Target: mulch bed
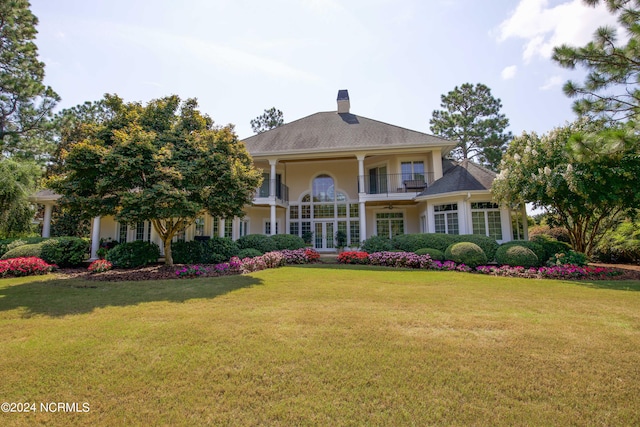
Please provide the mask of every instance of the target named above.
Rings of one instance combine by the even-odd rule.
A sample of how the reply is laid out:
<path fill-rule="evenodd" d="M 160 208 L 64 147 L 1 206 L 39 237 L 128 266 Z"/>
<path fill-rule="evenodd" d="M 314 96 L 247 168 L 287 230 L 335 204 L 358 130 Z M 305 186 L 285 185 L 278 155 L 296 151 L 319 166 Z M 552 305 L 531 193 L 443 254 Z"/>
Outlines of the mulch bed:
<path fill-rule="evenodd" d="M 157 264 L 137 269 L 114 269 L 106 272 L 93 274 L 89 273 L 86 268 L 80 269 L 62 269 L 58 270 L 58 275 L 62 278 L 80 278 L 93 281 L 107 281 L 111 282 L 124 281 L 158 280 L 177 279 L 175 272 L 181 265 L 176 265 L 169 267 L 162 264 Z M 598 264 L 590 264 L 591 266 L 613 268 L 621 270 L 624 274 L 607 279 L 610 280 L 640 280 L 640 265 L 612 264 Z"/>
<path fill-rule="evenodd" d="M 100 273 L 89 273 L 86 268 L 82 269 L 77 268 L 73 269 L 62 269 L 58 270 L 58 275 L 62 278 L 80 278 L 93 281 L 109 281 L 113 282 L 120 281 L 164 280 L 169 279 L 177 279 L 175 272 L 179 267 L 179 265 L 168 267 L 162 264 L 158 264 L 135 269 L 115 269 Z"/>

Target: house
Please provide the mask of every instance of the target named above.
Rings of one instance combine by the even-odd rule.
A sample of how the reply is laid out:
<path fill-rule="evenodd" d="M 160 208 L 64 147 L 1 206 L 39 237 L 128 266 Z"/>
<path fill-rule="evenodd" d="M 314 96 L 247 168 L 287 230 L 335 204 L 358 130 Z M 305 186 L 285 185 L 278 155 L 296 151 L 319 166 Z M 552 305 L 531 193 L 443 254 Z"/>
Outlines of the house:
<path fill-rule="evenodd" d="M 236 238 L 249 234 L 278 234 L 285 233 L 312 237 L 312 246 L 321 252 L 335 252 L 335 233 L 340 230 L 346 233 L 349 247 L 356 247 L 364 240 L 374 235 L 392 236 L 409 233 L 481 234 L 490 236 L 501 242 L 512 240 L 515 234 L 524 236 L 526 232 L 526 215 L 524 211 L 515 212 L 492 201 L 490 189 L 495 173 L 469 161 L 455 162 L 446 157 L 455 146 L 455 142 L 352 114 L 348 90 L 339 90 L 337 100 L 337 111 L 319 112 L 248 138 L 244 142 L 257 167 L 263 170 L 264 182 L 242 218 L 213 218 L 206 215 L 200 218 L 178 238 L 187 240 L 214 235 Z M 92 256 L 95 257 L 100 239 L 111 239 L 120 241 L 149 240 L 163 245 L 148 221 L 130 225 L 118 224 L 112 217 L 94 218 L 92 234 Z M 56 195 L 45 193 L 37 201 L 46 205 L 43 235 L 49 230 L 48 221 Z"/>

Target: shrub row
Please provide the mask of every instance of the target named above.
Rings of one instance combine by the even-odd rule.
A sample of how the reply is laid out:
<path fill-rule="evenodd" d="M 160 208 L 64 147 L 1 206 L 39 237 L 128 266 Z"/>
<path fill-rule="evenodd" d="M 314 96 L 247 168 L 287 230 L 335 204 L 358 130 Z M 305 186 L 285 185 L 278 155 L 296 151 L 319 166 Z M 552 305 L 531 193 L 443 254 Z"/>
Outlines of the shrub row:
<path fill-rule="evenodd" d="M 285 250 L 297 250 L 305 247 L 305 243 L 299 236 L 284 234 L 270 236 L 255 234 L 241 237 L 237 241 L 227 238 L 215 236 L 205 241 L 176 242 L 172 243 L 172 253 L 175 264 L 215 264 L 227 261 L 234 256 L 241 258 L 254 257 L 270 252 Z"/>
<path fill-rule="evenodd" d="M 361 250 L 368 253 L 383 252 L 398 250 L 423 255 L 427 254 L 434 260 L 442 261 L 447 260 L 473 267 L 495 261 L 501 265 L 533 267 L 538 267 L 546 265 L 567 264 L 586 265 L 586 257 L 581 256 L 570 250 L 570 246 L 566 242 L 561 242 L 550 236 L 542 234 L 535 235 L 532 241 L 511 241 L 500 245 L 493 239 L 486 236 L 476 235 L 452 235 L 432 233 L 399 235 L 391 239 L 380 236 L 373 236 L 362 243 Z"/>
<path fill-rule="evenodd" d="M 391 239 L 381 236 L 374 236 L 364 241 L 361 246 L 361 250 L 371 253 L 379 251 L 384 251 L 399 250 L 409 252 L 415 252 L 421 249 L 428 248 L 435 249 L 444 253 L 448 247 L 455 243 L 466 242 L 473 243 L 481 248 L 489 260 L 493 260 L 497 249 L 499 245 L 496 240 L 487 236 L 479 235 L 454 235 L 434 233 L 423 233 L 421 234 L 409 234 L 399 235 Z"/>
<path fill-rule="evenodd" d="M 21 240 L 15 240 L 9 243 L 4 247 L 11 248 L 3 254 L 1 259 L 32 257 L 40 258 L 48 263 L 55 264 L 60 267 L 75 267 L 80 265 L 88 258 L 90 245 L 88 239 L 75 237 L 57 237 L 48 239 L 34 238 L 30 240 L 36 243 L 27 243 L 29 239 Z"/>
<path fill-rule="evenodd" d="M 405 252 L 381 252 L 369 254 L 361 251 L 353 252 L 344 252 L 338 256 L 338 262 L 345 264 L 359 264 L 378 265 L 390 267 L 420 268 L 430 270 L 472 272 L 500 276 L 535 278 L 570 279 L 607 279 L 622 274 L 619 270 L 608 268 L 579 266 L 575 265 L 557 265 L 544 267 L 504 266 L 493 266 L 481 265 L 474 268 L 464 264 L 458 264 L 452 261 L 443 262 L 430 260 L 428 255 L 419 256 L 413 253 Z M 525 249 L 535 256 L 531 250 L 522 246 L 512 246 L 507 249 L 520 248 Z"/>

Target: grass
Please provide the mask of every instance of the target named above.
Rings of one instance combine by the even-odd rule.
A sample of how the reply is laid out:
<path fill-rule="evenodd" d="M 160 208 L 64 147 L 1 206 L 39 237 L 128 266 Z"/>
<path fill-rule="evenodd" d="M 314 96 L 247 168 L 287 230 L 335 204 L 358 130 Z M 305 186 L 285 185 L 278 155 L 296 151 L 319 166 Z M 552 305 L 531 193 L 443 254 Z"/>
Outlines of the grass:
<path fill-rule="evenodd" d="M 336 265 L 288 267 L 241 276 L 173 281 L 106 283 L 56 279 L 52 276 L 0 280 L 0 402 L 88 402 L 91 410 L 86 413 L 0 413 L 1 425 L 159 425 L 640 425 L 640 282 L 571 282 L 506 278 L 451 272 L 398 271 L 381 268 Z"/>

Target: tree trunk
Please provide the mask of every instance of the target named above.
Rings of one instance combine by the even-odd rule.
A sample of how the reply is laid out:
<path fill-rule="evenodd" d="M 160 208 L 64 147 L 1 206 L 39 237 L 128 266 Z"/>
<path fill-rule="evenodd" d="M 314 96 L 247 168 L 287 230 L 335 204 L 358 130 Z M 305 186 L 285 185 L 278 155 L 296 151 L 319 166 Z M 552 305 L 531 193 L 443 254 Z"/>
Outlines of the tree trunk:
<path fill-rule="evenodd" d="M 173 266 L 173 260 L 171 250 L 171 238 L 167 238 L 169 239 L 163 240 L 165 257 L 165 265 L 168 266 Z"/>

